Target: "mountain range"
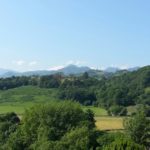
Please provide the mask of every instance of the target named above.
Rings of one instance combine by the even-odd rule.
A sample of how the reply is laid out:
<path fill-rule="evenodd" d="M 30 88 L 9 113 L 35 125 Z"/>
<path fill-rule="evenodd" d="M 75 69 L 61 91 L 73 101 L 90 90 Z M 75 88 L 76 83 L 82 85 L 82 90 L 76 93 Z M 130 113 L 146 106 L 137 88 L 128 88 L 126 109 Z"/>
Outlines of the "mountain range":
<path fill-rule="evenodd" d="M 126 70 L 122 70 L 118 68 L 113 67 L 109 67 L 104 70 L 92 69 L 90 67 L 84 66 L 80 67 L 75 65 L 69 65 L 61 69 L 55 70 L 38 70 L 34 71 L 20 72 L 15 71 L 6 69 L 0 69 L 0 77 L 3 78 L 15 76 L 27 76 L 38 75 L 36 76 L 50 75 L 58 73 L 61 73 L 65 75 L 71 75 L 71 74 L 76 75 L 83 74 L 81 73 L 88 72 L 91 76 L 102 75 L 113 74 L 117 72 L 128 71 L 134 71 L 139 69 L 139 67 L 131 68 L 130 68 Z"/>

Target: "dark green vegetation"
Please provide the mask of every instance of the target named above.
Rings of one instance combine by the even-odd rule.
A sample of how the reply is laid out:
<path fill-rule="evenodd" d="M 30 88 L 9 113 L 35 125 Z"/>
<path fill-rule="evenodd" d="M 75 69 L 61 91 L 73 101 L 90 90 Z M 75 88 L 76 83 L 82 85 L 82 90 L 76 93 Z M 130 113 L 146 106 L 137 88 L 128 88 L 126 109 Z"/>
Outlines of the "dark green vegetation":
<path fill-rule="evenodd" d="M 146 115 L 144 111 L 140 110 L 134 117 L 126 119 L 124 122 L 125 129 L 127 133 L 134 142 L 135 140 L 135 142 L 140 144 L 141 145 L 147 145 L 145 146 L 150 147 L 150 120 L 146 118 Z"/>
<path fill-rule="evenodd" d="M 91 110 L 83 111 L 81 107 L 78 103 L 67 101 L 62 102 L 52 102 L 47 105 L 39 105 L 35 106 L 30 109 L 26 110 L 21 121 L 19 119 L 16 114 L 13 113 L 4 115 L 0 117 L 0 148 L 3 150 L 51 150 L 49 149 L 56 150 L 115 150 L 144 150 L 149 147 L 149 133 L 150 121 L 146 117 L 143 112 L 139 111 L 136 115 L 129 119 L 125 120 L 125 127 L 130 127 L 125 130 L 126 132 L 123 133 L 119 132 L 104 132 L 96 130 L 95 125 L 94 115 Z M 138 121 L 138 124 L 134 123 Z M 133 137 L 132 135 L 136 135 Z"/>

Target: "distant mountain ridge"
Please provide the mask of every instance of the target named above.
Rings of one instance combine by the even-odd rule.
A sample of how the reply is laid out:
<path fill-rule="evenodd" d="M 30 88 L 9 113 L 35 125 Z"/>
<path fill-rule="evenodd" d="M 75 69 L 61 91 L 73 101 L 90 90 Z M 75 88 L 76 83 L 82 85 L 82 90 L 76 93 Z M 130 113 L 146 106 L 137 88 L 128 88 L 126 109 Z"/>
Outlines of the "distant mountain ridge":
<path fill-rule="evenodd" d="M 8 72 L 13 72 L 11 70 L 0 68 L 0 75 L 2 75 Z"/>
<path fill-rule="evenodd" d="M 36 76 L 50 75 L 58 73 L 63 73 L 65 75 L 75 74 L 74 75 L 85 73 L 83 72 L 88 72 L 88 71 L 92 69 L 90 68 L 85 66 L 81 67 L 74 65 L 69 65 L 61 69 L 55 70 L 41 70 L 33 71 L 21 72 L 11 71 L 13 70 L 0 69 L 0 76 L 1 78 L 5 78 L 15 76 L 29 76 L 38 75 Z"/>
<path fill-rule="evenodd" d="M 5 78 L 15 76 L 29 76 L 38 75 L 36 76 L 50 75 L 58 73 L 61 73 L 65 75 L 71 75 L 71 74 L 75 75 L 84 74 L 82 73 L 87 72 L 92 76 L 97 76 L 95 75 L 102 76 L 108 76 L 109 74 L 113 74 L 124 70 L 114 67 L 109 67 L 104 70 L 92 69 L 90 67 L 84 66 L 78 67 L 80 66 L 73 65 L 69 65 L 61 69 L 55 70 L 41 70 L 33 71 L 21 72 L 17 72 L 12 70 L 4 69 L 0 69 L 0 76 L 1 78 Z M 141 67 L 133 67 L 135 68 L 130 68 L 125 71 L 135 71 L 139 69 Z"/>

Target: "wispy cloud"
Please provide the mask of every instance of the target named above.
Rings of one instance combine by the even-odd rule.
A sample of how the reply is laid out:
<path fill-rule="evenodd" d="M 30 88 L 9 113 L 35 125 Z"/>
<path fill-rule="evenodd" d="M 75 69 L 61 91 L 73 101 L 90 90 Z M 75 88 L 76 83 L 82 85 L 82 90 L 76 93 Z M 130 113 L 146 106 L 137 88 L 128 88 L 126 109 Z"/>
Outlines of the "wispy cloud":
<path fill-rule="evenodd" d="M 54 71 L 64 68 L 66 66 L 55 66 L 48 69 L 49 70 L 54 70 Z"/>
<path fill-rule="evenodd" d="M 36 61 L 32 61 L 27 64 L 30 66 L 34 66 L 38 64 L 38 62 Z"/>
<path fill-rule="evenodd" d="M 19 59 L 21 60 L 16 60 L 12 61 L 13 64 L 19 67 L 19 66 L 22 67 L 23 66 L 28 67 L 32 67 L 37 65 L 39 63 L 36 61 L 28 61 L 30 62 L 23 60 Z"/>
<path fill-rule="evenodd" d="M 25 61 L 23 60 L 16 60 L 18 61 L 13 61 L 12 63 L 18 66 L 21 66 L 25 64 Z"/>
<path fill-rule="evenodd" d="M 79 60 L 74 60 L 76 61 L 72 60 L 69 60 L 71 61 L 66 62 L 66 65 L 71 65 L 71 64 L 80 66 L 81 65 L 85 65 L 87 62 Z"/>
<path fill-rule="evenodd" d="M 123 64 L 117 65 L 112 64 L 112 65 L 109 66 L 112 67 L 122 69 L 127 69 L 131 67 L 131 66 L 127 64 Z"/>

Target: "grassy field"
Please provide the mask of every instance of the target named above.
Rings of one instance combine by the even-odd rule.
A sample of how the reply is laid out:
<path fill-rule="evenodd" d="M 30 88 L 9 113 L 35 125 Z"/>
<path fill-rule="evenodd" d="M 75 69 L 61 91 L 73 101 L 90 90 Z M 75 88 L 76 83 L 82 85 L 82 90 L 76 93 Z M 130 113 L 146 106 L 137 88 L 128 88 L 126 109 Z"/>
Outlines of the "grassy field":
<path fill-rule="evenodd" d="M 57 91 L 56 89 L 46 89 L 33 86 L 23 86 L 25 87 L 21 87 L 8 90 L 2 91 L 1 89 L 0 94 L 0 103 L 13 102 L 13 103 L 16 102 L 22 103 L 27 102 L 39 102 L 48 101 L 52 99 L 56 99 Z"/>
<path fill-rule="evenodd" d="M 0 114 L 6 113 L 9 112 L 16 112 L 17 114 L 21 114 L 23 113 L 25 109 L 29 108 L 36 104 L 41 103 L 49 102 L 53 100 L 57 100 L 56 96 L 57 94 L 57 90 L 55 89 L 45 89 L 37 87 L 31 86 L 24 86 L 26 87 L 21 87 L 8 90 L 4 91 L 1 90 L 0 93 Z"/>
<path fill-rule="evenodd" d="M 14 112 L 20 115 L 24 113 L 25 109 L 32 107 L 34 104 L 33 102 L 27 102 L 25 103 L 6 103 L 0 104 L 0 114 L 4 114 L 10 112 Z"/>
<path fill-rule="evenodd" d="M 99 130 L 104 130 L 108 131 L 117 130 L 123 130 L 124 129 L 123 126 L 123 118 L 119 117 L 95 117 L 96 121 L 96 125 Z"/>
<path fill-rule="evenodd" d="M 107 111 L 104 109 L 99 107 L 87 106 L 83 106 L 83 110 L 85 110 L 89 109 L 93 111 L 96 117 L 97 116 L 108 116 Z"/>

